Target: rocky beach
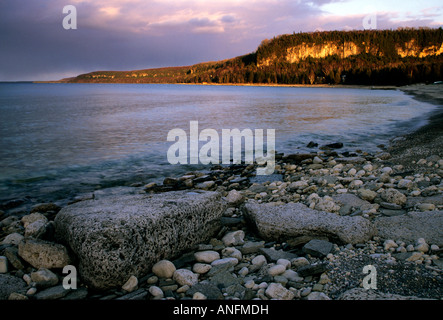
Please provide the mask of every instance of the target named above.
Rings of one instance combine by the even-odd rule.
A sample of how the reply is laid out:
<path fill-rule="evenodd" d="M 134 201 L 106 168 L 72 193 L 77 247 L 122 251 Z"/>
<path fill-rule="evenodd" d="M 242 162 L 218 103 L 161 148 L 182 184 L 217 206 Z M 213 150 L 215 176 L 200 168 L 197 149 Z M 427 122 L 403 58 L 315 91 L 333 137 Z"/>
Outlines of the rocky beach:
<path fill-rule="evenodd" d="M 439 105 L 426 126 L 404 136 L 393 138 L 389 146 L 381 146 L 378 153 L 366 153 L 363 147 L 353 152 L 341 152 L 340 142 L 319 146 L 313 140 L 310 153 L 277 154 L 274 175 L 255 176 L 257 165 L 208 166 L 206 171 L 194 171 L 178 177 L 165 177 L 162 184 L 152 183 L 138 186 L 103 189 L 79 196 L 67 206 L 61 207 L 53 203 L 38 204 L 22 215 L 7 214 L 14 204 L 0 212 L 0 300 L 7 300 L 335 300 L 441 300 L 443 296 L 443 159 L 442 135 L 443 125 L 443 98 L 441 85 L 416 85 L 398 88 L 418 99 Z M 66 266 L 74 266 L 68 273 Z"/>

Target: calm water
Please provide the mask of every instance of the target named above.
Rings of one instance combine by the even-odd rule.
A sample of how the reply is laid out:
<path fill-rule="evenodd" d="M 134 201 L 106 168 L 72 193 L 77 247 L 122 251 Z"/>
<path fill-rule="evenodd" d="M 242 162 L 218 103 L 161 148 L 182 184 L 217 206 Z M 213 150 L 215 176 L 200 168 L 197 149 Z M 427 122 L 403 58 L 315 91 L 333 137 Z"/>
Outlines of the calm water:
<path fill-rule="evenodd" d="M 340 141 L 345 144 L 345 150 L 363 149 L 369 151 L 376 151 L 379 144 L 386 143 L 392 136 L 423 124 L 426 114 L 434 110 L 434 106 L 416 101 L 399 91 L 323 88 L 251 87 L 118 84 L 105 85 L 97 84 L 23 84 L 0 84 L 0 204 L 10 199 L 26 199 L 32 202 L 53 201 L 64 199 L 99 188 L 142 182 L 159 181 L 166 176 L 173 176 L 190 170 L 191 166 L 167 164 L 166 151 L 173 142 L 167 142 L 166 137 L 171 129 L 180 128 L 189 133 L 189 121 L 198 121 L 200 131 L 206 128 L 215 129 L 221 135 L 221 129 L 276 129 L 276 148 L 278 152 L 292 153 L 309 150 L 304 147 L 310 140 L 322 144 Z"/>

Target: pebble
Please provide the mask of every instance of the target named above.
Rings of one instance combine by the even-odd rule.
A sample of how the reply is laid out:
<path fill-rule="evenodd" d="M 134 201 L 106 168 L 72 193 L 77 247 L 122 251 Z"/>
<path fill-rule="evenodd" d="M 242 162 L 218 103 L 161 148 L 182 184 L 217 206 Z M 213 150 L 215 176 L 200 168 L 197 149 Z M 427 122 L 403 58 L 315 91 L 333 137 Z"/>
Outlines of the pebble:
<path fill-rule="evenodd" d="M 305 297 L 309 295 L 312 291 L 312 287 L 306 287 L 308 288 L 304 288 L 300 293 L 301 297 Z"/>
<path fill-rule="evenodd" d="M 259 255 L 255 257 L 254 257 L 251 262 L 253 265 L 262 266 L 262 265 L 267 263 L 267 261 L 264 255 Z"/>
<path fill-rule="evenodd" d="M 282 284 L 278 283 L 272 283 L 266 288 L 265 292 L 266 296 L 267 296 L 272 299 L 285 300 L 291 300 L 295 297 L 294 293 L 284 287 Z"/>
<path fill-rule="evenodd" d="M 249 273 L 249 269 L 246 267 L 242 267 L 238 272 L 239 275 L 243 277 L 244 277 Z"/>
<path fill-rule="evenodd" d="M 224 245 L 228 247 L 228 246 L 232 246 L 243 245 L 244 243 L 245 232 L 241 230 L 237 230 L 239 231 L 235 231 L 227 233 L 222 239 Z"/>
<path fill-rule="evenodd" d="M 331 300 L 327 295 L 322 292 L 312 292 L 305 298 L 308 300 Z"/>
<path fill-rule="evenodd" d="M 0 256 L 0 274 L 3 274 L 8 272 L 8 261 L 6 257 L 4 256 Z"/>
<path fill-rule="evenodd" d="M 287 269 L 291 266 L 291 262 L 289 260 L 280 258 L 281 259 L 278 259 L 276 263 L 278 264 L 276 265 L 282 265 Z"/>
<path fill-rule="evenodd" d="M 167 260 L 162 260 L 158 262 L 152 267 L 152 272 L 157 276 L 160 278 L 171 278 L 176 270 L 175 266 L 171 261 Z"/>
<path fill-rule="evenodd" d="M 209 250 L 207 251 L 201 251 L 194 253 L 194 258 L 195 256 L 196 261 L 206 263 L 210 263 L 216 260 L 220 259 L 220 255 L 217 251 L 213 251 Z"/>
<path fill-rule="evenodd" d="M 138 279 L 133 274 L 122 287 L 122 291 L 123 290 L 129 293 L 135 291 L 138 287 Z"/>
<path fill-rule="evenodd" d="M 423 253 L 421 252 L 413 252 L 411 256 L 405 260 L 413 262 L 414 261 L 421 260 L 423 256 Z"/>
<path fill-rule="evenodd" d="M 388 251 L 389 250 L 392 248 L 394 248 L 394 249 L 398 247 L 398 245 L 395 241 L 391 240 L 386 240 L 383 244 L 384 246 L 384 250 Z"/>
<path fill-rule="evenodd" d="M 184 285 L 180 287 L 175 291 L 178 293 L 184 293 L 190 289 L 190 286 L 188 285 Z"/>
<path fill-rule="evenodd" d="M 153 284 L 157 283 L 159 279 L 158 278 L 157 276 L 152 276 L 147 279 L 147 284 Z"/>
<path fill-rule="evenodd" d="M 37 288 L 36 287 L 32 287 L 28 289 L 26 293 L 26 295 L 30 296 L 34 295 L 37 291 Z"/>
<path fill-rule="evenodd" d="M 42 268 L 30 274 L 31 281 L 35 283 L 37 287 L 42 288 L 44 288 L 54 286 L 59 282 L 59 280 L 56 274 L 55 274 L 51 271 L 45 268 Z"/>
<path fill-rule="evenodd" d="M 304 257 L 300 257 L 292 260 L 292 266 L 296 268 L 296 269 L 303 266 L 308 265 L 310 264 L 308 260 Z"/>
<path fill-rule="evenodd" d="M 317 255 L 302 251 L 303 246 L 314 238 L 292 239 L 286 243 L 273 242 L 267 243 L 254 233 L 249 233 L 243 216 L 242 203 L 252 198 L 274 206 L 290 202 L 300 202 L 316 210 L 362 217 L 371 220 L 384 213 L 387 208 L 402 214 L 412 211 L 442 210 L 443 206 L 428 202 L 425 197 L 441 195 L 443 189 L 438 167 L 443 167 L 442 159 L 423 160 L 419 163 L 438 165 L 426 168 L 426 173 L 400 174 L 406 170 L 399 166 L 384 166 L 377 158 L 360 156 L 358 161 L 344 160 L 339 157 L 318 153 L 297 164 L 285 163 L 276 166 L 275 177 L 253 181 L 256 177 L 246 175 L 255 167 L 242 167 L 238 172 L 215 169 L 211 174 L 191 172 L 178 179 L 172 178 L 166 181 L 169 188 L 182 182 L 189 188 L 196 184 L 198 188 L 209 190 L 218 189 L 224 195 L 223 202 L 228 205 L 222 217 L 226 219 L 219 234 L 207 243 L 201 243 L 177 267 L 169 260 L 158 261 L 152 268 L 153 275 L 148 275 L 139 283 L 134 275 L 121 288 L 127 295 L 118 289 L 106 295 L 88 293 L 85 289 L 85 296 L 101 299 L 115 299 L 145 296 L 149 299 L 210 299 L 214 297 L 227 299 L 330 300 L 337 287 L 337 279 L 343 279 L 344 286 L 352 284 L 350 280 L 356 271 L 348 268 L 343 270 L 337 265 L 360 254 L 376 265 L 383 263 L 395 270 L 395 266 L 401 263 L 416 265 L 415 268 L 426 268 L 437 275 L 442 268 L 440 247 L 426 243 L 425 239 L 419 239 L 414 243 L 392 239 L 382 240 L 376 237 L 364 244 L 338 245 L 331 239 L 326 250 Z M 8 272 L 22 278 L 28 285 L 25 297 L 33 299 L 60 299 L 70 292 L 62 289 L 56 281 L 58 270 L 49 268 L 16 267 L 7 259 Z M 40 237 L 46 230 L 47 224 L 53 223 L 40 213 L 34 212 L 20 219 L 16 217 L 9 217 L 0 222 L 5 234 L 2 253 L 15 248 L 29 237 Z M 333 199 L 335 195 L 347 193 L 371 204 L 353 205 L 348 208 Z M 160 189 L 163 185 L 151 184 L 144 187 L 150 193 Z M 381 271 L 378 277 L 389 276 L 389 271 L 384 276 Z M 217 172 L 225 175 L 217 179 Z"/>
<path fill-rule="evenodd" d="M 198 283 L 198 274 L 196 274 L 189 270 L 185 269 L 179 269 L 175 271 L 173 275 L 173 279 L 181 286 L 186 285 L 192 286 Z"/>
<path fill-rule="evenodd" d="M 206 300 L 207 298 L 203 293 L 199 292 L 195 292 L 193 295 L 192 299 L 195 300 Z"/>
<path fill-rule="evenodd" d="M 279 275 L 285 272 L 286 271 L 286 267 L 283 265 L 278 264 L 273 266 L 268 269 L 268 273 L 270 276 L 274 276 Z"/>
<path fill-rule="evenodd" d="M 192 271 L 198 274 L 204 274 L 208 272 L 212 267 L 211 265 L 207 264 L 199 263 L 195 263 L 197 264 L 194 264 Z"/>
<path fill-rule="evenodd" d="M 148 290 L 151 295 L 155 298 L 159 299 L 164 297 L 164 293 L 162 289 L 160 287 L 156 286 L 151 286 Z"/>

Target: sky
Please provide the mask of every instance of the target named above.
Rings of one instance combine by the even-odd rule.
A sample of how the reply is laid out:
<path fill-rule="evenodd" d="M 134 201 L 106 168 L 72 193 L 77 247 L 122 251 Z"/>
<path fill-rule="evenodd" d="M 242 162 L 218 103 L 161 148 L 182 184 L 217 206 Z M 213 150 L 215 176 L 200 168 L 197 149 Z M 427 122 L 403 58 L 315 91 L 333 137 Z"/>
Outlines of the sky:
<path fill-rule="evenodd" d="M 262 40 L 283 34 L 303 32 L 335 30 L 362 30 L 366 28 L 393 29 L 400 27 L 425 27 L 438 28 L 443 26 L 443 5 L 441 0 L 313 0 L 309 1 L 287 0 L 89 0 L 0 0 L 0 81 L 10 81 L 57 80 L 93 71 L 106 70 L 132 70 L 171 66 L 183 66 L 208 61 L 214 61 L 231 58 L 255 51 Z M 76 8 L 76 20 L 70 19 L 73 15 L 72 11 L 63 13 L 63 8 L 70 4 Z M 76 29 L 65 29 L 63 20 L 71 25 L 76 21 Z"/>

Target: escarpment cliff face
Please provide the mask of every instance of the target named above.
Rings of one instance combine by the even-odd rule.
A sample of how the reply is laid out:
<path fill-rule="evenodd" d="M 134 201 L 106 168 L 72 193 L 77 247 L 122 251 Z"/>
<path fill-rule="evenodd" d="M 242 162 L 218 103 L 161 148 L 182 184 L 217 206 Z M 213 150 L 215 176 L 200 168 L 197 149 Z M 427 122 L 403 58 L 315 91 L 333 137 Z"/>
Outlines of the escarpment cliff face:
<path fill-rule="evenodd" d="M 296 63 L 308 58 L 317 59 L 323 59 L 334 55 L 342 59 L 358 55 L 363 53 L 375 56 L 383 56 L 383 52 L 376 46 L 369 44 L 363 43 L 364 46 L 359 46 L 353 42 L 348 42 L 340 43 L 329 41 L 322 44 L 310 44 L 304 43 L 294 47 L 287 48 L 285 60 L 290 63 Z M 396 52 L 401 58 L 410 57 L 416 57 L 421 58 L 443 54 L 443 44 L 439 45 L 433 45 L 423 48 L 418 46 L 415 40 L 412 40 L 403 44 L 398 44 L 395 46 Z M 263 59 L 257 62 L 257 67 L 268 66 L 277 58 L 274 54 L 274 57 Z"/>
<path fill-rule="evenodd" d="M 434 37 L 427 37 L 423 30 L 421 33 L 410 30 L 401 30 L 397 31 L 386 31 L 382 32 L 376 31 L 363 31 L 346 34 L 342 32 L 312 33 L 305 35 L 298 34 L 288 35 L 283 35 L 272 40 L 263 41 L 258 50 L 257 67 L 267 67 L 274 63 L 296 63 L 308 59 L 323 59 L 334 56 L 338 59 L 345 59 L 349 57 L 361 55 L 367 55 L 376 57 L 405 58 L 409 57 L 418 58 L 425 58 L 431 56 L 437 56 L 443 53 L 443 44 L 441 34 Z M 402 37 L 397 37 L 397 35 L 402 35 Z M 427 42 L 426 37 L 430 38 Z"/>
<path fill-rule="evenodd" d="M 382 85 L 403 85 L 421 82 L 434 82 L 443 79 L 443 28 L 433 29 L 370 30 L 362 31 L 336 31 L 303 33 L 282 35 L 269 40 L 263 40 L 255 52 L 227 60 L 202 63 L 190 66 L 126 71 L 96 71 L 65 80 L 64 82 L 137 83 L 177 83 L 230 84 L 242 83 L 255 84 L 335 84 Z"/>
<path fill-rule="evenodd" d="M 443 53 L 443 44 L 430 45 L 426 47 L 420 47 L 415 39 L 408 42 L 403 44 L 403 46 L 399 45 L 396 45 L 397 53 L 401 58 L 404 58 L 410 56 L 422 58 L 430 56 L 435 56 L 439 55 Z"/>

